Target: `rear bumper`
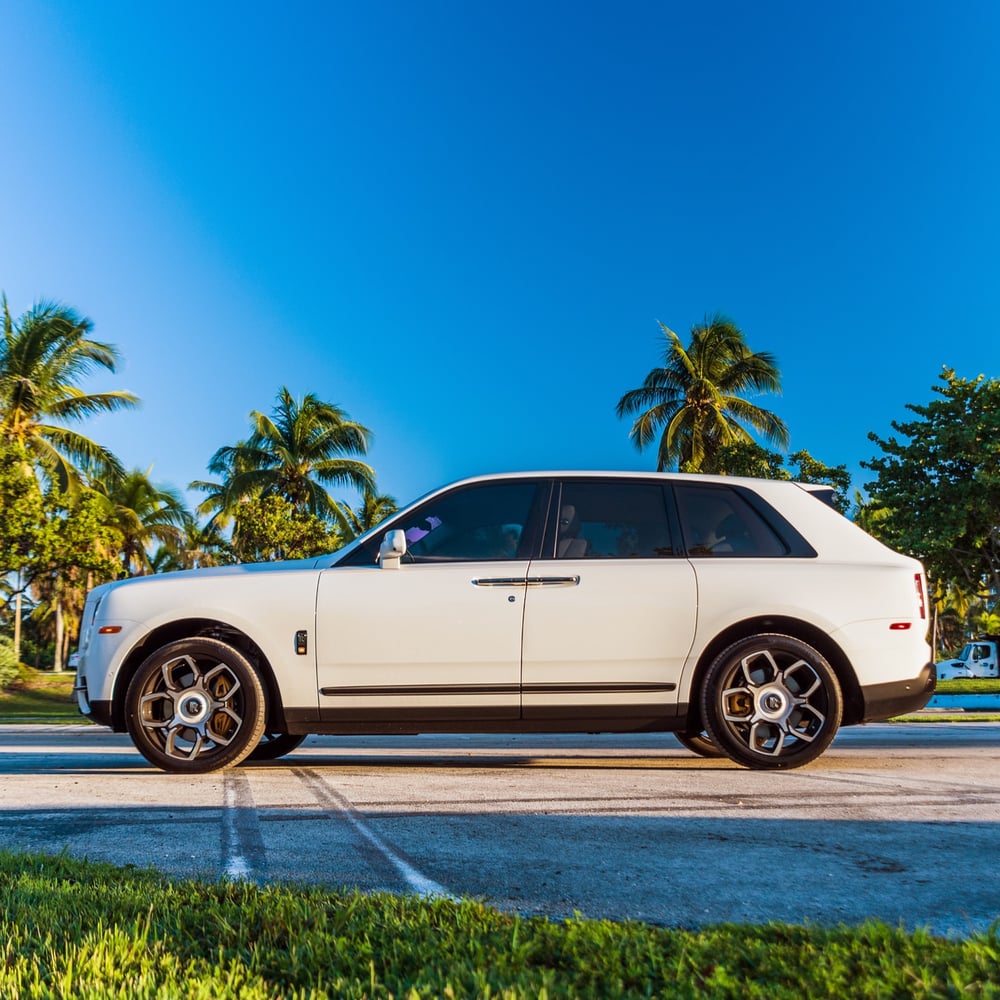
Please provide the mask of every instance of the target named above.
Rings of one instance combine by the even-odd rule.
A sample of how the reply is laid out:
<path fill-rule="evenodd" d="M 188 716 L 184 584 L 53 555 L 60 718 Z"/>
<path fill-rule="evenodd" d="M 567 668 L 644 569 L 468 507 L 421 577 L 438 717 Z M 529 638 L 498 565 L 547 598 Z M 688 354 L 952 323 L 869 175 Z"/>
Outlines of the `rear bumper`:
<path fill-rule="evenodd" d="M 927 663 L 916 677 L 910 680 L 898 681 L 864 687 L 862 693 L 864 700 L 864 714 L 861 722 L 880 721 L 900 715 L 918 711 L 925 706 L 933 694 L 936 686 L 936 671 L 933 663 Z"/>

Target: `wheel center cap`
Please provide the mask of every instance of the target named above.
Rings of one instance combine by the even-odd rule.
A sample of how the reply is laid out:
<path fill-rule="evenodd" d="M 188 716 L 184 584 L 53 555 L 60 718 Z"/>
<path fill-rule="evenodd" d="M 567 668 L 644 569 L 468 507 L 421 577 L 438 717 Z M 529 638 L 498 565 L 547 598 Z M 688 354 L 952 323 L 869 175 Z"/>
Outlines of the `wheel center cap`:
<path fill-rule="evenodd" d="M 761 711 L 769 716 L 773 718 L 779 717 L 785 712 L 787 705 L 787 700 L 780 691 L 770 690 L 762 694 L 758 703 Z"/>
<path fill-rule="evenodd" d="M 193 726 L 203 721 L 208 711 L 208 702 L 202 694 L 190 694 L 183 695 L 179 701 L 177 713 L 179 720 L 184 724 Z"/>

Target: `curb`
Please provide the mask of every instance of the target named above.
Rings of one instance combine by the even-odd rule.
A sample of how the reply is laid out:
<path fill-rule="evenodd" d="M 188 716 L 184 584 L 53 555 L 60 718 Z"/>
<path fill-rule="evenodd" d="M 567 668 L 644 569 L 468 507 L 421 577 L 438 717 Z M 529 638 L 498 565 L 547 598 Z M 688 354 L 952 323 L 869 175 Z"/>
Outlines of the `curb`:
<path fill-rule="evenodd" d="M 1000 694 L 952 694 L 942 695 L 934 694 L 924 708 L 928 709 L 961 710 L 975 712 L 991 712 L 1000 711 Z"/>

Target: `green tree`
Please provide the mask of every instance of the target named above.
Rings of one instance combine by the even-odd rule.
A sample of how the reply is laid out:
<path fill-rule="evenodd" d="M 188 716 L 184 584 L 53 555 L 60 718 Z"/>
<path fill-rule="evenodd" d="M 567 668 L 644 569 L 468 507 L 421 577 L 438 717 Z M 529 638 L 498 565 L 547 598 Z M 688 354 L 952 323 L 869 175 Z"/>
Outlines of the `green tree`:
<path fill-rule="evenodd" d="M 150 557 L 150 569 L 155 573 L 192 569 L 230 564 L 234 561 L 231 546 L 218 527 L 212 523 L 202 526 L 193 518 L 188 518 L 185 524 L 182 537 L 159 544 Z"/>
<path fill-rule="evenodd" d="M 175 569 L 190 569 L 222 565 L 232 562 L 232 555 L 229 545 L 219 529 L 211 523 L 201 526 L 192 518 L 185 524 L 183 536 L 175 547 Z"/>
<path fill-rule="evenodd" d="M 791 478 L 799 482 L 817 484 L 828 486 L 833 489 L 832 505 L 846 516 L 851 506 L 850 496 L 851 478 L 845 465 L 829 466 L 811 456 L 808 451 L 800 450 L 789 456 L 789 461 L 793 467 Z"/>
<path fill-rule="evenodd" d="M 940 651 L 957 653 L 964 644 L 967 636 L 982 613 L 984 605 L 985 591 L 972 592 L 953 581 L 938 580 L 934 581 L 931 595 L 933 603 L 937 647 Z"/>
<path fill-rule="evenodd" d="M 931 387 L 937 397 L 924 405 L 906 404 L 916 419 L 891 424 L 895 434 L 884 439 L 873 433 L 868 434 L 883 454 L 861 464 L 875 473 L 875 481 L 865 484 L 877 515 L 871 524 L 881 538 L 895 548 L 921 558 L 934 582 L 956 583 L 970 593 L 1000 593 L 1000 381 L 984 378 L 962 379 L 946 366 L 939 377 L 943 384 Z"/>
<path fill-rule="evenodd" d="M 120 560 L 124 574 L 130 576 L 151 572 L 150 550 L 154 542 L 180 544 L 184 537 L 184 530 L 191 516 L 177 492 L 170 487 L 154 484 L 150 478 L 151 469 L 144 471 L 134 469 L 119 478 L 95 482 L 93 488 L 105 500 L 105 523 L 116 531 L 120 539 Z"/>
<path fill-rule="evenodd" d="M 344 541 L 349 541 L 371 529 L 397 511 L 398 506 L 394 497 L 384 494 L 379 494 L 373 491 L 364 491 L 361 505 L 355 508 L 342 501 L 341 506 L 345 514 L 349 531 Z"/>
<path fill-rule="evenodd" d="M 781 376 L 771 353 L 750 351 L 739 328 L 730 320 L 719 314 L 692 328 L 689 346 L 685 347 L 676 333 L 660 322 L 665 341 L 662 365 L 649 371 L 641 387 L 625 392 L 615 408 L 619 418 L 635 416 L 629 435 L 640 452 L 658 437 L 657 470 L 678 467 L 681 471 L 710 473 L 716 471 L 716 458 L 720 448 L 742 441 L 753 441 L 751 429 L 776 446 L 787 447 L 788 432 L 781 418 L 744 398 L 751 393 L 779 393 Z"/>
<path fill-rule="evenodd" d="M 250 498 L 242 502 L 235 514 L 231 545 L 234 556 L 241 563 L 307 558 L 324 554 L 341 546 L 342 540 L 334 527 L 314 515 L 300 511 L 286 498 L 272 494 L 265 497 Z"/>
<path fill-rule="evenodd" d="M 39 483 L 34 474 L 26 447 L 22 442 L 0 440 L 0 581 L 4 582 L 3 590 L 5 602 L 10 604 L 9 617 L 12 628 L 14 656 L 20 656 L 23 597 L 33 561 L 38 557 L 47 526 L 45 506 Z"/>
<path fill-rule="evenodd" d="M 0 576 L 19 572 L 30 563 L 38 548 L 39 539 L 44 527 L 45 518 L 42 492 L 34 475 L 26 447 L 20 442 L 6 442 L 0 439 Z"/>
<path fill-rule="evenodd" d="M 0 634 L 0 690 L 6 689 L 19 675 L 19 659 L 12 640 Z"/>
<path fill-rule="evenodd" d="M 768 451 L 753 441 L 737 441 L 718 448 L 715 459 L 715 473 L 724 475 L 741 476 L 768 479 L 787 479 L 792 478 L 785 466 L 785 457 L 780 453 Z"/>
<path fill-rule="evenodd" d="M 256 454 L 246 441 L 239 441 L 236 445 L 220 448 L 210 460 L 209 471 L 218 476 L 220 480 L 197 480 L 190 483 L 189 488 L 209 495 L 197 506 L 196 511 L 199 515 L 209 515 L 208 527 L 220 530 L 230 525 L 242 498 L 231 485 L 246 473 L 252 473 L 257 467 L 249 460 Z"/>
<path fill-rule="evenodd" d="M 16 321 L 11 316 L 5 295 L 0 297 L 3 317 L 3 337 L 0 343 L 0 439 L 24 445 L 41 475 L 63 488 L 78 481 L 81 469 L 107 477 L 122 473 L 120 463 L 110 451 L 67 425 L 92 415 L 134 406 L 138 398 L 126 391 L 86 393 L 78 385 L 97 368 L 114 371 L 119 356 L 114 346 L 91 339 L 92 323 L 68 307 L 41 301 Z"/>
<path fill-rule="evenodd" d="M 350 486 L 362 492 L 375 490 L 375 477 L 372 468 L 353 456 L 365 455 L 372 432 L 353 420 L 339 406 L 321 401 L 312 393 L 297 401 L 286 387 L 282 387 L 270 416 L 254 410 L 251 414 L 252 434 L 247 441 L 219 449 L 209 463 L 209 471 L 223 477 L 223 484 L 201 483 L 191 485 L 215 491 L 206 503 L 225 517 L 232 517 L 246 498 L 277 496 L 288 501 L 296 513 L 334 521 L 347 533 L 350 529 L 344 512 L 326 489 L 332 486 Z"/>
<path fill-rule="evenodd" d="M 748 476 L 766 479 L 778 479 L 825 485 L 833 490 L 832 505 L 846 515 L 850 507 L 849 492 L 852 481 L 845 465 L 831 467 L 812 457 L 808 451 L 801 450 L 790 455 L 787 460 L 781 454 L 768 451 L 754 442 L 740 441 L 719 448 L 716 459 L 716 472 L 727 475 Z"/>
<path fill-rule="evenodd" d="M 54 667 L 60 670 L 67 656 L 72 638 L 78 634 L 80 616 L 87 591 L 92 587 L 121 575 L 117 555 L 121 546 L 121 535 L 106 522 L 107 507 L 105 499 L 88 488 L 65 493 L 51 492 L 45 498 L 45 530 L 26 576 L 33 605 L 32 615 L 41 637 L 54 645 Z"/>
<path fill-rule="evenodd" d="M 888 513 L 859 490 L 854 489 L 854 504 L 852 516 L 855 523 L 864 530 L 876 538 L 884 538 L 884 533 L 881 525 Z"/>

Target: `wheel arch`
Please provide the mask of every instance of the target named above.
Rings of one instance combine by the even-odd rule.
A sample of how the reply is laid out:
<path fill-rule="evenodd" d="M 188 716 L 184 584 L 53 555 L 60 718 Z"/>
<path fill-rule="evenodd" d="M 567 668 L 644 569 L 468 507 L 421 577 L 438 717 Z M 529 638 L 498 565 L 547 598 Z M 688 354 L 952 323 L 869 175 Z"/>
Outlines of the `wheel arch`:
<path fill-rule="evenodd" d="M 156 650 L 169 643 L 177 640 L 204 637 L 216 639 L 238 650 L 250 663 L 258 675 L 267 699 L 267 725 L 284 730 L 284 712 L 279 689 L 272 666 L 260 647 L 242 630 L 224 622 L 209 618 L 186 618 L 160 625 L 152 630 L 130 650 L 124 660 L 116 678 L 112 698 L 112 726 L 115 731 L 125 731 L 125 696 L 132 678 L 142 663 Z"/>
<path fill-rule="evenodd" d="M 780 633 L 809 644 L 825 658 L 833 669 L 841 688 L 843 700 L 843 716 L 841 725 L 851 725 L 860 722 L 864 713 L 864 699 L 853 668 L 845 653 L 829 634 L 811 623 L 792 617 L 776 615 L 768 617 L 764 614 L 732 624 L 717 635 L 702 650 L 695 667 L 690 688 L 688 704 L 688 726 L 700 728 L 700 693 L 705 673 L 718 655 L 735 642 L 763 633 Z"/>

